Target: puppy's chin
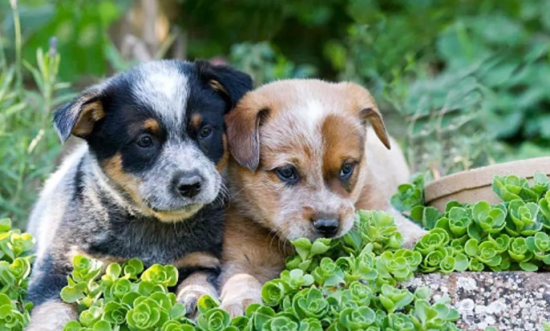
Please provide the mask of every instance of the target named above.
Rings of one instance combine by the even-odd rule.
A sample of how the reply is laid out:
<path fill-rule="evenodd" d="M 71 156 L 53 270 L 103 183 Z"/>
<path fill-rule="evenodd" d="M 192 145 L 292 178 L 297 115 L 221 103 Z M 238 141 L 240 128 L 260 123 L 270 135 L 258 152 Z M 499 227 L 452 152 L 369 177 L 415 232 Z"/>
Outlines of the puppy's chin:
<path fill-rule="evenodd" d="M 193 203 L 188 205 L 187 205 L 180 209 L 165 210 L 151 209 L 152 215 L 161 222 L 166 223 L 175 223 L 184 221 L 194 216 L 204 205 L 199 203 Z"/>

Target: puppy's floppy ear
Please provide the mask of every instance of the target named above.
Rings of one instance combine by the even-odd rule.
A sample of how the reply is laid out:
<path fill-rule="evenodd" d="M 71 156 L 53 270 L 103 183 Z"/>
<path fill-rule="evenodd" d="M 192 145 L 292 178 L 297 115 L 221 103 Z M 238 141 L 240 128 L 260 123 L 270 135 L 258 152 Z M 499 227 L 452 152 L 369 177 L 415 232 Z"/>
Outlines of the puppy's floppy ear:
<path fill-rule="evenodd" d="M 382 116 L 374 99 L 366 89 L 354 83 L 343 83 L 350 99 L 359 113 L 359 116 L 363 119 L 369 121 L 377 136 L 387 149 L 391 149 L 391 145 Z"/>
<path fill-rule="evenodd" d="M 239 164 L 253 172 L 257 170 L 259 164 L 260 154 L 260 134 L 259 129 L 262 121 L 268 114 L 268 109 L 255 104 L 252 100 L 248 100 L 246 96 L 237 106 L 235 109 L 225 116 L 229 149 L 232 155 Z"/>
<path fill-rule="evenodd" d="M 199 77 L 204 81 L 215 91 L 221 94 L 228 103 L 228 107 L 227 111 L 231 110 L 244 95 L 253 88 L 253 84 L 252 79 L 249 75 L 245 73 L 225 65 L 213 65 L 206 61 L 195 61 Z"/>
<path fill-rule="evenodd" d="M 369 107 L 361 109 L 359 113 L 363 118 L 369 121 L 377 136 L 388 150 L 391 149 L 390 141 L 384 124 L 382 115 L 378 109 L 376 105 L 373 107 Z"/>
<path fill-rule="evenodd" d="M 72 101 L 64 105 L 57 110 L 54 115 L 54 124 L 62 141 L 66 141 L 69 137 L 72 134 L 79 137 L 84 138 L 91 134 L 96 123 L 105 117 L 105 112 L 100 98 L 101 94 L 101 89 L 97 88 L 91 88 Z"/>

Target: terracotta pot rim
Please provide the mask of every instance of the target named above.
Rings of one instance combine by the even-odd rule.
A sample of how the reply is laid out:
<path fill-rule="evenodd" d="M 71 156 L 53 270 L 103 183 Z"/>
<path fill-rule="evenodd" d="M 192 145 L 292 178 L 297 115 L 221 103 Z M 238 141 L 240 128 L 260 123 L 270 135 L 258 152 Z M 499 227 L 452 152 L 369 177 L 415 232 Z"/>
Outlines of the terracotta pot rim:
<path fill-rule="evenodd" d="M 461 172 L 446 176 L 427 184 L 425 190 L 425 199 L 428 204 L 433 201 L 439 199 L 464 191 L 474 190 L 483 187 L 491 186 L 494 175 L 509 175 L 514 174 L 521 177 L 533 178 L 535 172 L 542 172 L 550 176 L 550 157 L 542 157 L 538 158 L 534 158 L 497 164 Z"/>

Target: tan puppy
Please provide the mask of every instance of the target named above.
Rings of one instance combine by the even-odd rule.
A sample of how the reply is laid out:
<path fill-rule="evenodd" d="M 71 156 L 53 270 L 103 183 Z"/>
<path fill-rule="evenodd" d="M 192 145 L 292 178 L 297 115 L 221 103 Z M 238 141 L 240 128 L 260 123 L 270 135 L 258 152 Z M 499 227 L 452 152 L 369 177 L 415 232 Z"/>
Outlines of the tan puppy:
<path fill-rule="evenodd" d="M 226 116 L 229 143 L 232 156 L 228 166 L 228 174 L 233 201 L 226 218 L 223 260 L 225 266 L 221 276 L 222 294 L 222 306 L 233 315 L 242 314 L 245 307 L 251 303 L 261 301 L 260 290 L 263 283 L 278 276 L 284 267 L 285 258 L 290 254 L 289 240 L 305 237 L 313 240 L 319 237 L 340 237 L 352 228 L 356 209 L 386 210 L 395 213 L 397 225 L 409 246 L 425 232 L 392 209 L 389 202 L 398 185 L 408 180 L 409 172 L 402 153 L 396 144 L 390 149 L 391 140 L 388 136 L 380 113 L 374 100 L 367 90 L 353 83 L 329 83 L 317 80 L 287 80 L 269 84 L 245 95 L 234 110 Z M 366 132 L 366 121 L 370 122 L 379 141 Z"/>

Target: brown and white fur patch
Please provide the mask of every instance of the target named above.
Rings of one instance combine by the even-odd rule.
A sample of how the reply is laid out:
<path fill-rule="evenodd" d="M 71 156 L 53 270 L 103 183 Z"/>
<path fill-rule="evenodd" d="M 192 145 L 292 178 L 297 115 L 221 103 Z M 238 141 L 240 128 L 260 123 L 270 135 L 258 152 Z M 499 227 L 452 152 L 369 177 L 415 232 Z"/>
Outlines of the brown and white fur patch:
<path fill-rule="evenodd" d="M 403 154 L 395 142 L 387 136 L 382 117 L 373 98 L 364 88 L 352 83 L 329 83 L 317 80 L 287 80 L 269 84 L 247 94 L 226 118 L 228 139 L 232 156 L 227 167 L 232 201 L 226 217 L 223 260 L 224 265 L 221 277 L 222 293 L 222 307 L 229 309 L 233 315 L 241 314 L 247 305 L 260 300 L 259 290 L 262 284 L 277 276 L 284 267 L 284 260 L 292 251 L 288 241 L 303 237 L 313 240 L 320 237 L 340 237 L 352 228 L 356 209 L 385 210 L 393 214 L 407 246 L 411 246 L 425 231 L 398 214 L 389 204 L 390 198 L 400 184 L 408 179 L 409 173 Z M 370 122 L 373 130 L 366 131 L 366 122 Z"/>

